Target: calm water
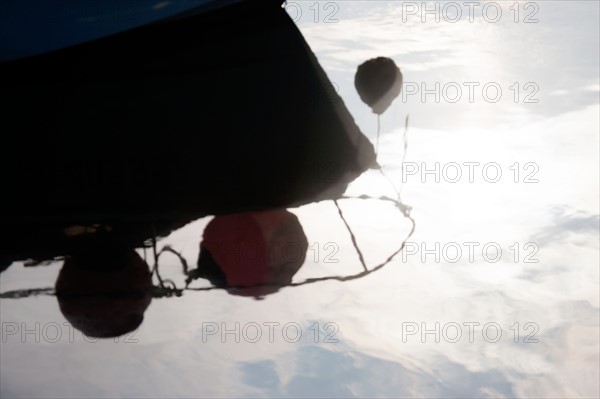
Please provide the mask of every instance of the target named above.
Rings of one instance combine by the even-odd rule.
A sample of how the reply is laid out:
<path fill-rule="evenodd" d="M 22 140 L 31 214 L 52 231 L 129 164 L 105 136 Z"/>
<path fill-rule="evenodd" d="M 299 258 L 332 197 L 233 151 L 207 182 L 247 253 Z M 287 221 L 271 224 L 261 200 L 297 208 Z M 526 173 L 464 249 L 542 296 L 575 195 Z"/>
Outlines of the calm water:
<path fill-rule="evenodd" d="M 403 187 L 403 201 L 410 205 L 417 227 L 404 252 L 382 269 L 362 279 L 343 283 L 331 281 L 284 289 L 259 301 L 221 291 L 189 292 L 178 298 L 153 299 L 138 330 L 122 338 L 94 341 L 70 330 L 53 295 L 1 300 L 2 340 L 0 355 L 0 394 L 5 397 L 319 396 L 502 397 L 599 397 L 599 115 L 599 4 L 591 1 L 502 2 L 500 19 L 494 23 L 496 8 L 474 8 L 472 23 L 465 7 L 460 18 L 447 3 L 439 3 L 439 24 L 431 14 L 422 23 L 420 3 L 343 1 L 311 2 L 288 3 L 288 9 L 362 130 L 376 142 L 377 119 L 355 93 L 353 78 L 356 67 L 365 60 L 380 55 L 392 57 L 404 72 L 404 93 L 381 118 L 379 161 L 395 185 Z M 332 201 L 294 208 L 309 242 L 306 262 L 293 281 L 312 277 L 355 274 L 363 270 L 348 233 Z M 399 246 L 412 226 L 390 203 L 373 200 L 344 200 L 339 202 L 369 266 L 380 263 Z M 53 286 L 62 263 L 27 268 L 18 262 L 1 274 L 0 291 Z M 198 244 L 210 217 L 195 221 L 160 241 L 158 246 L 171 245 L 193 265 L 198 257 Z M 377 172 L 367 172 L 350 186 L 348 195 L 393 195 L 389 185 Z M 182 287 L 184 279 L 176 257 L 161 257 L 161 272 Z M 404 177 L 402 172 L 403 128 L 407 113 L 410 117 Z M 197 280 L 191 287 L 208 286 Z"/>

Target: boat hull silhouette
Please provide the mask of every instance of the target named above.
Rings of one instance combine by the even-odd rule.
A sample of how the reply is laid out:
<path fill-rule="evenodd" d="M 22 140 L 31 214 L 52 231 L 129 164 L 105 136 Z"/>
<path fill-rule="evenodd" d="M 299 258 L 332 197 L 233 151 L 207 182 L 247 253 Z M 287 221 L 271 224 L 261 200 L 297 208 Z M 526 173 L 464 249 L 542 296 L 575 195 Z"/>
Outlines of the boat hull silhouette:
<path fill-rule="evenodd" d="M 351 181 L 376 162 L 372 145 L 360 131 L 294 23 L 277 3 L 250 0 L 208 11 L 199 9 L 131 30 L 56 51 L 0 64 L 0 103 L 4 128 L 0 173 L 4 195 L 0 198 L 3 241 L 18 245 L 20 231 L 47 241 L 49 231 L 63 231 L 66 226 L 91 224 L 134 225 L 149 222 L 173 223 L 208 215 L 297 206 L 319 200 L 339 198 Z"/>

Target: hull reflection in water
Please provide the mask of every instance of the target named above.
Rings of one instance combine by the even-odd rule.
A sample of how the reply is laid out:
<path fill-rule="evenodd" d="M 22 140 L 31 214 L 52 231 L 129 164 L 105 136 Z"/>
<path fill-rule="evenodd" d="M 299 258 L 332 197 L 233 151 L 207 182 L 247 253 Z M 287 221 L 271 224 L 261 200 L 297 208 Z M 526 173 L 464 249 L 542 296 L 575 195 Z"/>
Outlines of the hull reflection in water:
<path fill-rule="evenodd" d="M 116 226 L 149 221 L 154 222 L 296 206 L 342 196 L 350 182 L 376 164 L 373 146 L 360 130 L 300 32 L 279 2 L 242 1 L 217 7 L 200 7 L 170 18 L 71 47 L 26 58 L 0 63 L 0 101 L 6 132 L 3 148 L 7 150 L 0 159 L 0 180 L 7 195 L 0 197 L 0 238 L 13 251 L 0 251 L 0 258 L 23 256 L 21 232 L 35 230 L 36 247 L 48 240 L 61 241 L 56 232 L 72 225 L 104 223 Z M 39 201 L 39 193 L 44 193 L 44 201 Z"/>

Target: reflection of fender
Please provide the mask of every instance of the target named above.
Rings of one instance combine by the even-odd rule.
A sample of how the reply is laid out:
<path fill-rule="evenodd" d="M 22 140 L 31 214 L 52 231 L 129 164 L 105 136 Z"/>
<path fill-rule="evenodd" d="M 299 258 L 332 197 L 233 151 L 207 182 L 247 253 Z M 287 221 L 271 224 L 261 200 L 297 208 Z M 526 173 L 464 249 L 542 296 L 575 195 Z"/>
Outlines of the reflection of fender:
<path fill-rule="evenodd" d="M 355 77 L 355 86 L 360 96 L 361 100 L 370 106 L 374 113 L 381 115 L 390 106 L 393 101 L 401 92 L 403 77 L 401 72 L 392 59 L 384 57 L 376 57 L 378 58 L 368 60 L 358 67 Z"/>
<path fill-rule="evenodd" d="M 204 232 L 198 264 L 199 275 L 209 279 L 215 285 L 237 288 L 230 293 L 244 295 L 263 295 L 276 292 L 279 286 L 289 284 L 296 273 L 304 263 L 308 246 L 308 242 L 301 225 L 295 215 L 285 210 L 273 210 L 275 211 L 251 212 L 215 217 L 207 226 Z M 238 289 L 245 287 L 255 287 L 261 285 L 266 286 L 249 289 Z"/>
<path fill-rule="evenodd" d="M 116 337 L 136 329 L 142 322 L 144 313 L 151 300 L 152 281 L 148 266 L 134 250 L 124 252 L 80 255 L 66 258 L 56 283 L 56 293 L 61 311 L 67 320 L 77 329 L 90 337 Z"/>

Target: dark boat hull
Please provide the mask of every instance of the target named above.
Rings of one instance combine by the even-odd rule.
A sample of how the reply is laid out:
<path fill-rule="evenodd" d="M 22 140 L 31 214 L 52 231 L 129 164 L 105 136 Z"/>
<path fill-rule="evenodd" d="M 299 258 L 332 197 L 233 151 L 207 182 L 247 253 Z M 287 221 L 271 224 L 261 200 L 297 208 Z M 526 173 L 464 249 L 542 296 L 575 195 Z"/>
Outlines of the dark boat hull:
<path fill-rule="evenodd" d="M 4 230 L 96 223 L 133 223 L 151 221 L 171 221 L 216 214 L 294 206 L 342 195 L 348 183 L 376 162 L 372 146 L 358 128 L 301 35 L 284 10 L 270 2 L 248 1 L 197 15 L 193 11 L 177 17 L 76 46 L 25 59 L 0 64 L 0 107 L 4 132 L 0 165 L 3 192 L 0 210 Z"/>

